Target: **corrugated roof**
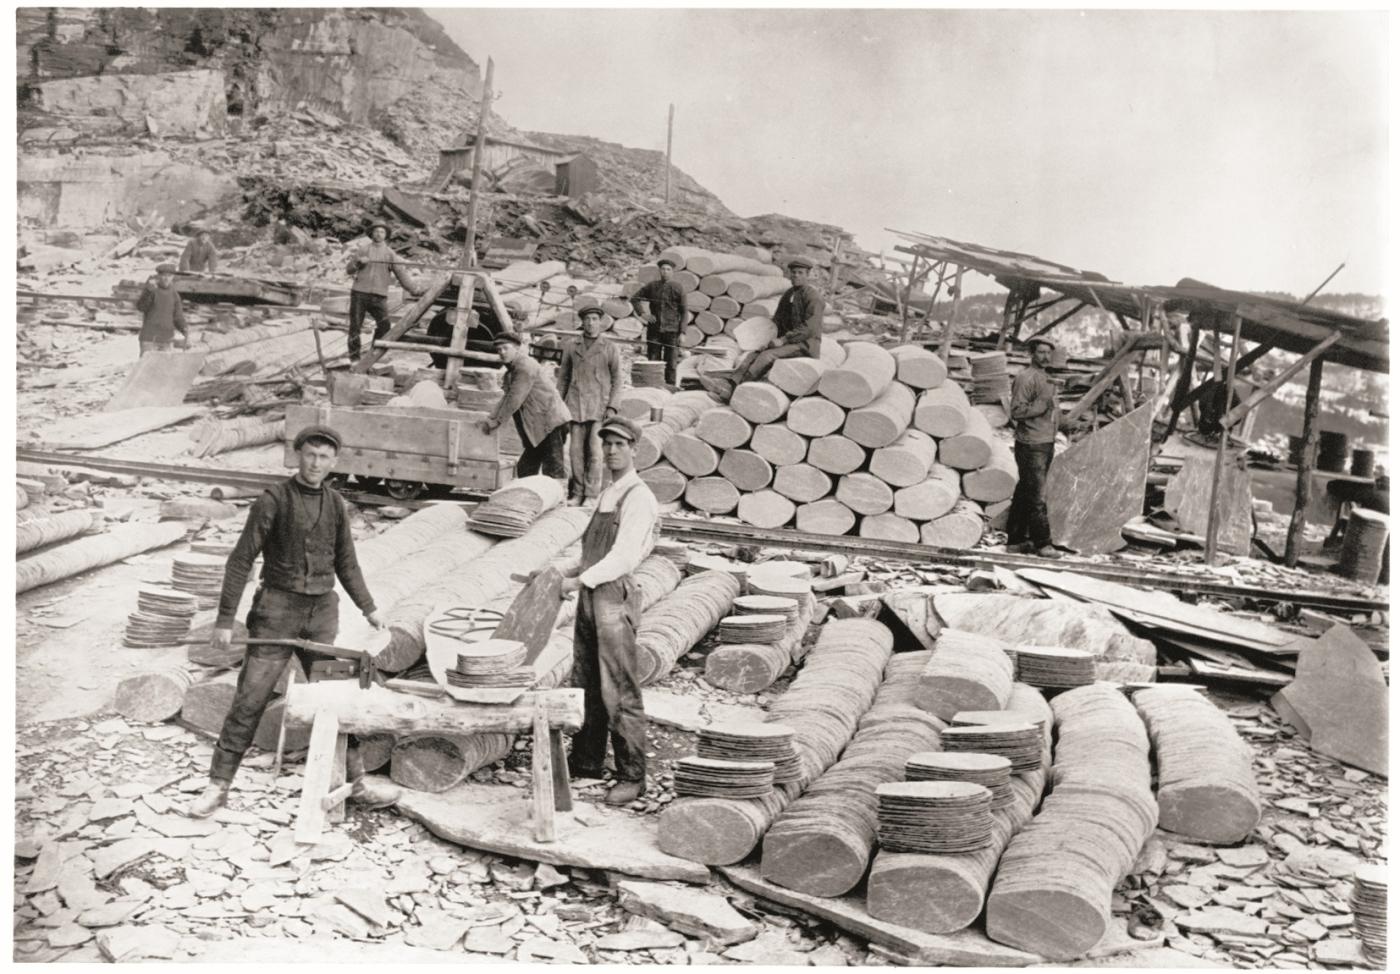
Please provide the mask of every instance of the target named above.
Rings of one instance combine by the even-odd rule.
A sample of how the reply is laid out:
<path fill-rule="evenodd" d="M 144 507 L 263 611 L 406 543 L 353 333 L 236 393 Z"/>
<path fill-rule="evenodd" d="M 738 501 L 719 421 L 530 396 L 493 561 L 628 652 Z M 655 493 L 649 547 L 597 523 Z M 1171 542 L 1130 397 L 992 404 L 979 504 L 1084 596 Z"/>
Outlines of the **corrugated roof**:
<path fill-rule="evenodd" d="M 889 230 L 911 243 L 913 250 L 930 260 L 951 262 L 991 277 L 1007 288 L 1038 286 L 1136 320 L 1141 316 L 1139 300 L 1145 296 L 1164 303 L 1168 309 L 1225 315 L 1240 312 L 1242 337 L 1301 355 L 1337 329 L 1344 336 L 1322 356 L 1326 361 L 1388 374 L 1388 319 L 1368 320 L 1304 304 L 1222 288 L 1189 278 L 1170 286 L 1133 286 L 1113 281 L 1099 273 L 1083 271 L 1035 256 L 908 231 Z"/>

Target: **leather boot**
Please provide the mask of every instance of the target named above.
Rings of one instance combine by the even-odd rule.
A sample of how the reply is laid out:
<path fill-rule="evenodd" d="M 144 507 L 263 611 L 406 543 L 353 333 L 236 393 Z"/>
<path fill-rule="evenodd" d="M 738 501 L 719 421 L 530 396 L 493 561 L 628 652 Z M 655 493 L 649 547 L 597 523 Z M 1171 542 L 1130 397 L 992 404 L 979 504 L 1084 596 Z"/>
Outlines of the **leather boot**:
<path fill-rule="evenodd" d="M 644 781 L 620 781 L 609 789 L 605 797 L 605 801 L 608 805 L 619 806 L 629 805 L 640 797 L 644 789 Z"/>
<path fill-rule="evenodd" d="M 211 780 L 200 795 L 187 806 L 186 812 L 189 817 L 199 819 L 208 818 L 219 808 L 223 807 L 226 803 L 230 786 L 230 782 Z"/>

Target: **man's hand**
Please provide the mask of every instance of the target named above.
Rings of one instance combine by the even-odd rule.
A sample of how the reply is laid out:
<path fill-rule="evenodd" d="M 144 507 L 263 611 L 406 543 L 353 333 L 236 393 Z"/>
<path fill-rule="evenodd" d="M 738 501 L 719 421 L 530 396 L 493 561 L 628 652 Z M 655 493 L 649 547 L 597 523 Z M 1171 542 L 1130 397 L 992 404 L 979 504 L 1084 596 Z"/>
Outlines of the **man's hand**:
<path fill-rule="evenodd" d="M 777 348 L 784 344 L 782 336 L 775 336 L 769 343 L 767 347 L 771 349 Z"/>
<path fill-rule="evenodd" d="M 211 632 L 210 643 L 211 648 L 222 651 L 227 650 L 231 647 L 232 637 L 233 632 L 231 628 L 216 628 Z"/>
<path fill-rule="evenodd" d="M 561 586 L 561 596 L 566 597 L 571 596 L 579 591 L 581 587 L 581 583 L 578 576 L 564 577 Z"/>
<path fill-rule="evenodd" d="M 481 424 L 481 428 L 488 434 L 495 431 L 500 425 L 500 421 L 493 419 L 486 419 Z"/>
<path fill-rule="evenodd" d="M 385 622 L 379 610 L 377 609 L 364 614 L 364 616 L 367 622 L 376 630 L 381 630 L 385 628 Z"/>

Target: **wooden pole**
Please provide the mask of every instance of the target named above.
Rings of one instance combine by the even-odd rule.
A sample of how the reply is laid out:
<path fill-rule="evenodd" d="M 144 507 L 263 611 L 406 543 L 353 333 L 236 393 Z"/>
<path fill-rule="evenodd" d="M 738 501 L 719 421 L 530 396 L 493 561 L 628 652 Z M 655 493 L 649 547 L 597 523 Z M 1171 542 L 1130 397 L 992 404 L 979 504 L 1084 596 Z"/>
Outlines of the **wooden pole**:
<path fill-rule="evenodd" d="M 1341 262 L 1338 267 L 1301 302 L 1300 305 L 1308 305 L 1314 297 L 1346 266 L 1346 262 Z"/>
<path fill-rule="evenodd" d="M 943 331 L 940 354 L 946 366 L 950 356 L 953 338 L 956 330 L 956 324 L 962 292 L 961 283 L 964 270 L 963 265 L 958 265 L 955 278 L 953 298 L 948 321 L 946 323 Z M 929 313 L 933 312 L 932 306 Z"/>
<path fill-rule="evenodd" d="M 843 247 L 844 239 L 838 236 L 833 249 L 831 260 L 831 272 L 829 288 L 829 294 L 834 296 L 838 285 L 839 279 L 840 256 Z"/>
<path fill-rule="evenodd" d="M 1303 431 L 1303 450 L 1298 467 L 1295 494 L 1295 506 L 1290 519 L 1285 552 L 1285 565 L 1295 568 L 1300 557 L 1307 510 L 1311 502 L 1312 478 L 1318 447 L 1320 425 L 1318 421 L 1319 415 L 1320 394 L 1325 360 L 1319 357 L 1312 361 L 1305 400 Z"/>
<path fill-rule="evenodd" d="M 914 258 L 914 263 L 911 267 L 905 289 L 901 311 L 901 319 L 900 340 L 901 344 L 907 341 L 910 311 L 910 302 L 918 273 L 921 256 L 916 254 Z"/>
<path fill-rule="evenodd" d="M 471 190 L 467 222 L 467 231 L 461 267 L 465 269 L 476 266 L 476 225 L 480 192 L 480 184 L 482 161 L 486 145 L 487 118 L 490 112 L 494 66 L 493 58 L 488 57 L 484 88 L 480 105 L 477 131 L 473 151 Z"/>
<path fill-rule="evenodd" d="M 1255 390 L 1247 399 L 1237 405 L 1225 416 L 1223 423 L 1228 426 L 1241 420 L 1254 408 L 1272 395 L 1295 375 L 1318 358 L 1342 337 L 1341 332 L 1337 331 L 1330 335 L 1264 385 Z"/>
<path fill-rule="evenodd" d="M 672 154 L 673 123 L 674 119 L 674 103 L 668 106 L 667 143 L 664 200 L 668 206 L 671 202 L 671 194 L 672 180 L 671 176 Z"/>
<path fill-rule="evenodd" d="M 1181 370 L 1171 407 L 1171 412 L 1165 435 L 1169 438 L 1175 430 L 1180 414 L 1185 409 L 1194 378 L 1194 371 L 1201 330 L 1199 322 L 1193 318 L 1189 323 L 1189 334 L 1187 347 L 1182 357 Z"/>
<path fill-rule="evenodd" d="M 1230 432 L 1227 425 L 1221 432 L 1213 470 L 1206 540 L 1206 564 L 1212 567 L 1215 563 L 1218 543 L 1220 490 L 1226 454 L 1229 446 Z M 1239 351 L 1242 316 L 1237 310 L 1232 316 L 1232 346 L 1225 379 L 1226 389 L 1225 414 L 1229 414 L 1232 404 L 1235 377 Z M 1219 354 L 1218 347 L 1219 333 L 1217 329 L 1217 358 Z"/>

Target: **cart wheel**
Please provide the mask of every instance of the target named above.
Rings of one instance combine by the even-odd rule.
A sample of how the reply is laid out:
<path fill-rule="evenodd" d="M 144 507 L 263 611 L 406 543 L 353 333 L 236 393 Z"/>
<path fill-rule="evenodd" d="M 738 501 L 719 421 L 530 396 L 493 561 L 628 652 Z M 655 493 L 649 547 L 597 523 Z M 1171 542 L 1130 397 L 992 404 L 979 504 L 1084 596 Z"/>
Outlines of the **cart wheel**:
<path fill-rule="evenodd" d="M 329 486 L 338 491 L 344 491 L 348 488 L 349 479 L 348 475 L 343 473 L 331 473 L 326 476 L 325 483 Z"/>
<path fill-rule="evenodd" d="M 392 498 L 403 501 L 412 500 L 424 493 L 425 485 L 417 482 L 410 482 L 391 479 L 385 479 L 384 484 L 384 490 Z"/>

